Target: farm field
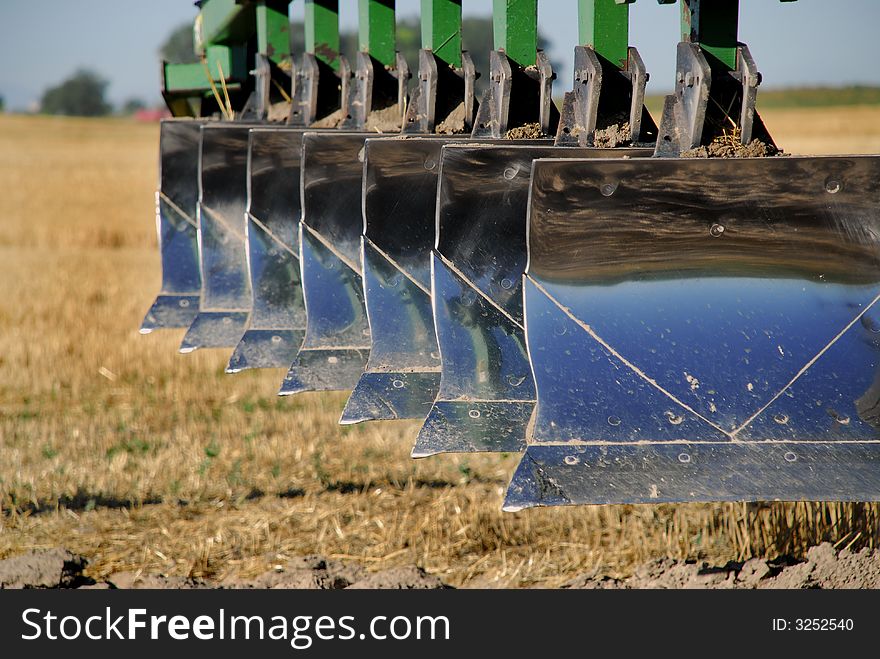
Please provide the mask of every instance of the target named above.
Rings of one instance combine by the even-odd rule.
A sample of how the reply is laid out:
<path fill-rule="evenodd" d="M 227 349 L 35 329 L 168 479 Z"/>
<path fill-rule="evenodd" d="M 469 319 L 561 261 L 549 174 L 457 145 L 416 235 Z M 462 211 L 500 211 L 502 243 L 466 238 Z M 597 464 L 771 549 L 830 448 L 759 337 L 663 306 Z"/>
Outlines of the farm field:
<path fill-rule="evenodd" d="M 638 564 L 660 557 L 701 559 L 717 564 L 753 557 L 802 556 L 822 540 L 855 549 L 880 545 L 880 507 L 871 505 L 805 504 L 580 507 L 501 513 L 504 490 L 518 459 L 515 455 L 448 456 L 413 462 L 409 456 L 417 422 L 381 423 L 344 428 L 336 425 L 346 395 L 313 394 L 283 400 L 276 396 L 281 370 L 224 374 L 228 351 L 176 352 L 183 331 L 140 336 L 137 327 L 160 286 L 160 265 L 153 221 L 159 127 L 120 119 L 93 120 L 0 115 L 0 424 L 0 559 L 33 548 L 64 547 L 91 559 L 87 574 L 98 580 L 123 571 L 222 580 L 252 577 L 292 558 L 312 553 L 357 562 L 372 570 L 417 565 L 452 585 L 470 587 L 554 587 L 582 574 L 627 577 Z M 838 107 L 770 108 L 762 113 L 772 135 L 788 153 L 880 153 L 880 106 L 851 105 Z"/>

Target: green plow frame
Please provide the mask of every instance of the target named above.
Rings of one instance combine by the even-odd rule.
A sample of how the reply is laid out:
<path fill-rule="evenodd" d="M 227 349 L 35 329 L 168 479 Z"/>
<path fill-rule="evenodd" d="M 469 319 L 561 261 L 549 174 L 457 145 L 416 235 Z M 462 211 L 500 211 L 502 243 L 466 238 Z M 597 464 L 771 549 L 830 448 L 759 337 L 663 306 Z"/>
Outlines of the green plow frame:
<path fill-rule="evenodd" d="M 351 66 L 340 51 L 338 1 L 308 0 L 305 4 L 306 53 L 290 53 L 287 1 L 204 0 L 195 26 L 199 63 L 163 66 L 163 95 L 176 118 L 163 123 L 157 219 L 163 262 L 163 286 L 141 329 L 188 327 L 182 348 L 236 347 L 227 369 L 287 368 L 280 394 L 351 389 L 340 423 L 412 418 L 424 420 L 412 456 L 487 451 L 522 453 L 505 499 L 504 509 L 577 504 L 790 500 L 880 500 L 880 187 L 880 156 L 783 156 L 756 109 L 761 73 L 739 34 L 739 12 L 757 10 L 735 0 L 681 0 L 674 88 L 656 119 L 644 108 L 648 71 L 628 35 L 634 0 L 572 0 L 579 27 L 572 83 L 557 109 L 552 97 L 553 68 L 538 44 L 538 0 L 493 0 L 493 48 L 488 71 L 477 71 L 462 39 L 462 0 L 421 1 L 422 47 L 415 76 L 397 48 L 394 1 L 358 0 L 358 53 Z M 482 99 L 474 95 L 481 74 L 489 83 Z"/>

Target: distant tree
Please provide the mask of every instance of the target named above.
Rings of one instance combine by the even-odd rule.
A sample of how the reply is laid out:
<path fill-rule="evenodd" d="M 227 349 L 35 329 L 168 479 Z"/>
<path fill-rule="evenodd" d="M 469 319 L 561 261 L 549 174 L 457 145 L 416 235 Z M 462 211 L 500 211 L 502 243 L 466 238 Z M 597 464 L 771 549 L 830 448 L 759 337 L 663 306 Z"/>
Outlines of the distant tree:
<path fill-rule="evenodd" d="M 193 30 L 193 24 L 190 22 L 181 25 L 174 29 L 160 48 L 160 56 L 162 60 L 172 63 L 193 63 L 199 61 L 194 51 Z"/>
<path fill-rule="evenodd" d="M 139 98 L 130 98 L 124 102 L 119 112 L 124 115 L 132 115 L 139 111 L 147 108 L 146 102 Z"/>
<path fill-rule="evenodd" d="M 5 100 L 3 96 L 0 96 L 0 113 L 4 112 L 5 110 Z"/>
<path fill-rule="evenodd" d="M 105 94 L 108 82 L 93 72 L 86 70 L 79 70 L 72 76 L 60 84 L 45 91 L 42 97 L 40 105 L 40 112 L 47 114 L 78 116 L 101 116 L 109 114 L 112 109 L 109 103 L 105 99 Z"/>

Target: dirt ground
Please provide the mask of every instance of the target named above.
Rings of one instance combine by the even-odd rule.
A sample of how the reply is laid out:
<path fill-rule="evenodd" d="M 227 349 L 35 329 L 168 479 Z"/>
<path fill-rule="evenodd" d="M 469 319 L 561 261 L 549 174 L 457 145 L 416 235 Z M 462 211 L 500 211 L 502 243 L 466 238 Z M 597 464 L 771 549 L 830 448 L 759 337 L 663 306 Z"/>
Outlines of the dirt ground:
<path fill-rule="evenodd" d="M 804 558 L 778 557 L 774 559 L 753 558 L 743 562 L 732 561 L 722 566 L 712 566 L 705 562 L 695 561 L 677 561 L 667 558 L 658 559 L 638 567 L 630 577 L 624 579 L 583 575 L 563 584 L 562 588 L 577 589 L 754 589 L 758 588 L 781 589 L 880 589 L 880 551 L 863 548 L 856 553 L 847 549 L 839 550 L 828 542 L 809 548 Z"/>
<path fill-rule="evenodd" d="M 306 589 L 333 590 L 350 588 L 355 589 L 444 589 L 450 586 L 416 566 L 406 566 L 371 572 L 356 562 L 335 560 L 316 555 L 300 557 L 274 565 L 267 571 L 251 579 L 233 578 L 218 580 L 131 571 L 114 573 L 99 581 L 89 577 L 84 572 L 90 561 L 63 548 L 30 550 L 0 561 L 0 589 L 60 589 L 83 588 L 136 589 L 182 589 L 205 588 L 244 589 Z"/>
<path fill-rule="evenodd" d="M 358 562 L 335 560 L 316 555 L 299 557 L 275 566 L 250 580 L 234 577 L 221 580 L 144 573 L 143 571 L 113 573 L 99 581 L 86 576 L 87 558 L 59 548 L 46 550 L 33 550 L 0 561 L 0 588 L 178 588 L 281 589 L 442 589 L 451 586 L 417 566 L 405 566 L 370 572 Z M 630 577 L 620 578 L 590 574 L 578 576 L 561 585 L 563 589 L 844 589 L 880 588 L 880 551 L 864 547 L 859 551 L 839 550 L 828 542 L 809 548 L 804 558 L 778 557 L 774 559 L 754 558 L 744 561 L 731 561 L 722 566 L 713 566 L 706 562 L 660 558 L 637 567 Z"/>
<path fill-rule="evenodd" d="M 418 569 L 454 587 L 556 587 L 585 574 L 625 580 L 647 561 L 667 559 L 722 566 L 754 557 L 803 559 L 809 547 L 827 541 L 854 551 L 880 544 L 880 510 L 877 506 L 829 504 L 604 506 L 500 512 L 504 491 L 517 460 L 515 455 L 461 455 L 414 461 L 408 457 L 418 422 L 337 426 L 345 395 L 275 396 L 284 372 L 264 371 L 225 375 L 226 351 L 177 354 L 182 331 L 140 336 L 138 326 L 160 285 L 154 218 L 158 128 L 126 121 L 0 116 L 0 341 L 0 559 L 62 547 L 69 553 L 53 558 L 70 583 L 154 579 L 177 583 L 256 583 L 268 573 L 285 574 L 305 555 L 355 565 L 382 580 L 392 568 L 413 576 Z M 765 111 L 764 120 L 782 148 L 791 153 L 880 152 L 880 107 Z"/>

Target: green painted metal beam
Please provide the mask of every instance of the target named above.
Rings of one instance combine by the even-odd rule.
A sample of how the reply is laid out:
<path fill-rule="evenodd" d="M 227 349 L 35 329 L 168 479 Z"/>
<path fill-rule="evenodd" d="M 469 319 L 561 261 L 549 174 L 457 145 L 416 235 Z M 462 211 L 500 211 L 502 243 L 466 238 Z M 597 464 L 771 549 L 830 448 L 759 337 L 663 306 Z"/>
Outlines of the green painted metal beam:
<path fill-rule="evenodd" d="M 395 0 L 359 0 L 359 50 L 370 54 L 375 60 L 388 67 L 394 67 L 396 59 Z"/>
<path fill-rule="evenodd" d="M 496 49 L 503 49 L 511 60 L 524 67 L 534 66 L 536 62 L 537 48 L 537 0 L 493 0 L 493 20 L 494 44 Z"/>
<path fill-rule="evenodd" d="M 252 6 L 239 3 L 235 0 L 204 0 L 200 8 L 201 33 L 204 45 L 227 43 L 240 43 L 245 42 L 252 37 L 256 29 L 253 10 Z"/>
<path fill-rule="evenodd" d="M 292 65 L 290 47 L 290 22 L 288 12 L 289 0 L 260 0 L 256 7 L 256 23 L 258 52 L 265 55 L 283 70 L 290 70 Z"/>
<path fill-rule="evenodd" d="M 435 56 L 450 65 L 458 68 L 462 66 L 462 5 L 461 0 L 421 0 L 421 19 L 422 47 L 431 50 Z"/>
<path fill-rule="evenodd" d="M 176 64 L 164 64 L 164 78 L 165 90 L 169 92 L 192 91 L 208 91 L 212 88 L 208 76 L 208 72 L 215 83 L 220 83 L 222 69 L 223 77 L 228 83 L 237 85 L 248 78 L 247 53 L 245 47 L 229 47 L 221 45 L 210 45 L 206 50 L 206 63 Z"/>
<path fill-rule="evenodd" d="M 320 60 L 335 70 L 339 70 L 340 39 L 339 32 L 339 0 L 305 0 L 305 36 L 306 52 L 313 54 Z"/>
<path fill-rule="evenodd" d="M 724 66 L 735 71 L 737 60 L 739 0 L 681 0 L 681 18 L 682 40 L 700 44 L 703 51 L 713 57 Z"/>
<path fill-rule="evenodd" d="M 596 52 L 610 62 L 622 69 L 626 69 L 629 35 L 629 5 L 633 0 L 622 2 L 618 0 L 579 0 L 579 39 L 581 44 L 592 47 Z"/>

